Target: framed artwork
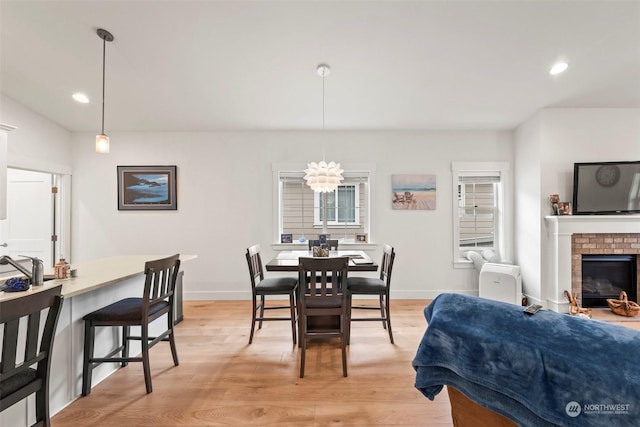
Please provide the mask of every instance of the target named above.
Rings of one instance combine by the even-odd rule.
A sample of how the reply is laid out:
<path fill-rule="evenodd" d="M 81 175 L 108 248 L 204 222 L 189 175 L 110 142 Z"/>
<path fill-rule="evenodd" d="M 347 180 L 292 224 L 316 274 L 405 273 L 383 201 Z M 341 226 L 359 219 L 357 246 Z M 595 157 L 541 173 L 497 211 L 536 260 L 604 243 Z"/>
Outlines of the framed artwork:
<path fill-rule="evenodd" d="M 558 202 L 558 215 L 564 216 L 565 215 L 572 215 L 572 203 L 570 202 Z"/>
<path fill-rule="evenodd" d="M 368 237 L 366 233 L 356 233 L 355 236 L 355 241 L 359 243 L 367 243 L 368 239 Z"/>
<path fill-rule="evenodd" d="M 392 208 L 395 210 L 436 210 L 436 175 L 411 175 L 392 175 Z"/>
<path fill-rule="evenodd" d="M 292 243 L 293 240 L 292 235 L 293 234 L 281 234 L 281 243 Z"/>
<path fill-rule="evenodd" d="M 118 178 L 118 210 L 177 210 L 177 180 L 176 176 L 177 170 L 177 166 L 117 166 Z"/>

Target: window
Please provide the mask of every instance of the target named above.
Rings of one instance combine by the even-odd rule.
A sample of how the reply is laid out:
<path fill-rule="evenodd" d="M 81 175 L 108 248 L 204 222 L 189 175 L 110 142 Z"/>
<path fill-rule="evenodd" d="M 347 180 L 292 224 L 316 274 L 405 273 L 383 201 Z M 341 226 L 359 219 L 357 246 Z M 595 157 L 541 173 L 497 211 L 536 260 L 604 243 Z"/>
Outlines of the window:
<path fill-rule="evenodd" d="M 502 257 L 505 257 L 504 238 L 505 186 L 506 174 L 508 168 L 506 163 L 452 163 L 453 172 L 454 204 L 453 208 L 454 216 L 454 262 L 466 262 L 465 253 L 470 250 L 481 251 L 487 249 L 491 249 Z"/>
<path fill-rule="evenodd" d="M 275 170 L 279 167 L 274 164 L 274 183 L 277 187 L 277 223 L 275 241 L 280 242 L 280 234 L 291 234 L 293 242 L 297 242 L 301 237 L 314 238 L 321 233 L 325 226 L 332 239 L 342 239 L 353 242 L 355 234 L 367 233 L 371 241 L 371 210 L 372 178 L 375 173 L 367 168 L 358 169 L 344 167 L 344 179 L 336 191 L 331 193 L 316 193 L 307 186 L 303 178 L 303 171 L 289 171 L 285 169 Z"/>
<path fill-rule="evenodd" d="M 499 176 L 476 176 L 460 175 L 458 179 L 458 199 L 459 247 L 467 249 L 489 248 L 494 249 L 495 237 L 497 226 L 497 213 Z"/>
<path fill-rule="evenodd" d="M 314 193 L 314 225 L 318 226 L 323 224 L 324 206 L 326 194 L 327 211 L 327 224 L 332 226 L 339 225 L 359 226 L 360 222 L 360 183 L 356 182 L 355 183 L 341 184 L 335 193 Z"/>

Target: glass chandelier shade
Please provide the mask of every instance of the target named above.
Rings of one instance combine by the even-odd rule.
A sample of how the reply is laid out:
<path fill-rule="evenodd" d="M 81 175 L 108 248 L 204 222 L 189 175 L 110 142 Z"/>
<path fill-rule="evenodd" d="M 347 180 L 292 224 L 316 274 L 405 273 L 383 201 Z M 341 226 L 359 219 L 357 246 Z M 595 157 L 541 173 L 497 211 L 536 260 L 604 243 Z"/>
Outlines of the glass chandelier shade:
<path fill-rule="evenodd" d="M 328 165 L 324 160 L 318 163 L 314 162 L 308 163 L 308 169 L 304 170 L 305 174 L 304 178 L 307 182 L 307 185 L 316 192 L 331 192 L 335 191 L 343 179 L 342 172 L 344 172 L 339 163 L 331 162 Z"/>
<path fill-rule="evenodd" d="M 96 140 L 95 147 L 96 153 L 104 154 L 108 154 L 109 152 L 109 138 L 107 135 L 103 134 L 99 134 L 97 135 L 96 136 Z"/>

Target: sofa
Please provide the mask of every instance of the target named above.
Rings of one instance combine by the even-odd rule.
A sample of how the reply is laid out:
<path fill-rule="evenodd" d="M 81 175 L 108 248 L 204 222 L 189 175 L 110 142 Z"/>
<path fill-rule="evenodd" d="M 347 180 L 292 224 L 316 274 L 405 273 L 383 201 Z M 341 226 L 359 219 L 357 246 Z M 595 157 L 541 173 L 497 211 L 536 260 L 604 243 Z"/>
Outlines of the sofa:
<path fill-rule="evenodd" d="M 504 425 L 537 426 L 619 426 L 640 425 L 640 331 L 599 321 L 542 310 L 533 315 L 524 314 L 522 306 L 466 295 L 445 293 L 438 296 L 424 310 L 427 326 L 413 362 L 416 373 L 415 387 L 431 400 L 447 386 L 452 406 L 452 416 L 456 426 Z"/>

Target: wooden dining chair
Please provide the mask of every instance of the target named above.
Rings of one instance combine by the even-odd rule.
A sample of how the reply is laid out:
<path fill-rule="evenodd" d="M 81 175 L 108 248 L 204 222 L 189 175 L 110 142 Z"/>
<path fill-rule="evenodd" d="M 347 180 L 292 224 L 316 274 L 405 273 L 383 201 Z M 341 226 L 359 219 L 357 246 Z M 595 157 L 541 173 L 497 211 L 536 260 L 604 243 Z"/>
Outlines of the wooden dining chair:
<path fill-rule="evenodd" d="M 348 314 L 349 322 L 356 321 L 381 321 L 384 328 L 388 330 L 390 342 L 394 344 L 390 315 L 390 293 L 391 277 L 395 256 L 395 249 L 386 243 L 383 247 L 383 255 L 380 267 L 380 274 L 379 278 L 353 276 L 348 278 L 347 283 L 348 302 L 349 306 Z M 377 295 L 379 298 L 379 306 L 363 305 L 353 306 L 353 295 Z M 352 318 L 352 309 L 380 310 L 380 317 L 364 317 Z M 350 343 L 350 332 L 351 328 L 349 328 L 349 334 L 347 342 Z"/>
<path fill-rule="evenodd" d="M 337 239 L 331 239 L 326 241 L 326 244 L 330 250 L 338 250 L 339 240 Z M 320 240 L 309 240 L 308 242 L 308 246 L 310 251 L 312 250 L 313 246 L 320 246 L 321 244 Z"/>
<path fill-rule="evenodd" d="M 300 368 L 300 378 L 304 377 L 307 344 L 309 338 L 340 338 L 342 355 L 343 376 L 347 377 L 347 369 L 346 350 L 348 331 L 346 284 L 349 257 L 337 257 L 333 258 L 299 258 L 299 283 L 308 283 L 307 292 L 304 287 L 299 287 L 298 298 L 301 349 Z"/>
<path fill-rule="evenodd" d="M 2 324 L 2 349 L 0 363 L 0 410 L 1 412 L 35 393 L 35 426 L 50 426 L 49 391 L 52 354 L 57 324 L 62 306 L 61 285 L 52 288 L 27 294 L 17 298 L 0 302 L 0 324 Z M 42 325 L 41 314 L 48 310 L 46 321 Z"/>
<path fill-rule="evenodd" d="M 92 370 L 101 363 L 110 362 L 119 362 L 123 368 L 130 362 L 142 362 L 147 394 L 152 392 L 152 384 L 149 357 L 149 349 L 159 342 L 169 342 L 174 364 L 178 367 L 179 363 L 175 341 L 174 324 L 174 291 L 179 271 L 180 263 L 179 254 L 170 257 L 146 262 L 144 267 L 145 281 L 142 297 L 128 298 L 121 300 L 88 314 L 83 317 L 85 324 L 82 396 L 90 395 L 92 383 Z M 95 331 L 96 327 L 122 327 L 122 344 L 104 357 L 94 357 L 94 349 Z M 165 315 L 167 324 L 163 332 L 155 336 L 149 336 L 149 324 Z M 142 349 L 141 356 L 129 356 L 129 341 L 140 341 Z M 140 335 L 130 335 L 131 326 L 140 326 Z"/>
<path fill-rule="evenodd" d="M 250 277 L 252 293 L 252 305 L 253 303 L 251 330 L 249 340 L 250 345 L 253 339 L 256 321 L 258 324 L 258 329 L 261 329 L 263 321 L 290 321 L 292 330 L 293 342 L 295 345 L 297 341 L 296 334 L 296 291 L 298 281 L 296 277 L 279 277 L 265 278 L 260 252 L 260 246 L 256 244 L 248 248 L 246 252 L 246 256 Z M 266 296 L 282 296 L 287 295 L 289 299 L 289 305 L 266 305 Z M 278 310 L 281 309 L 289 309 L 291 314 L 287 317 L 265 316 L 265 311 Z"/>

